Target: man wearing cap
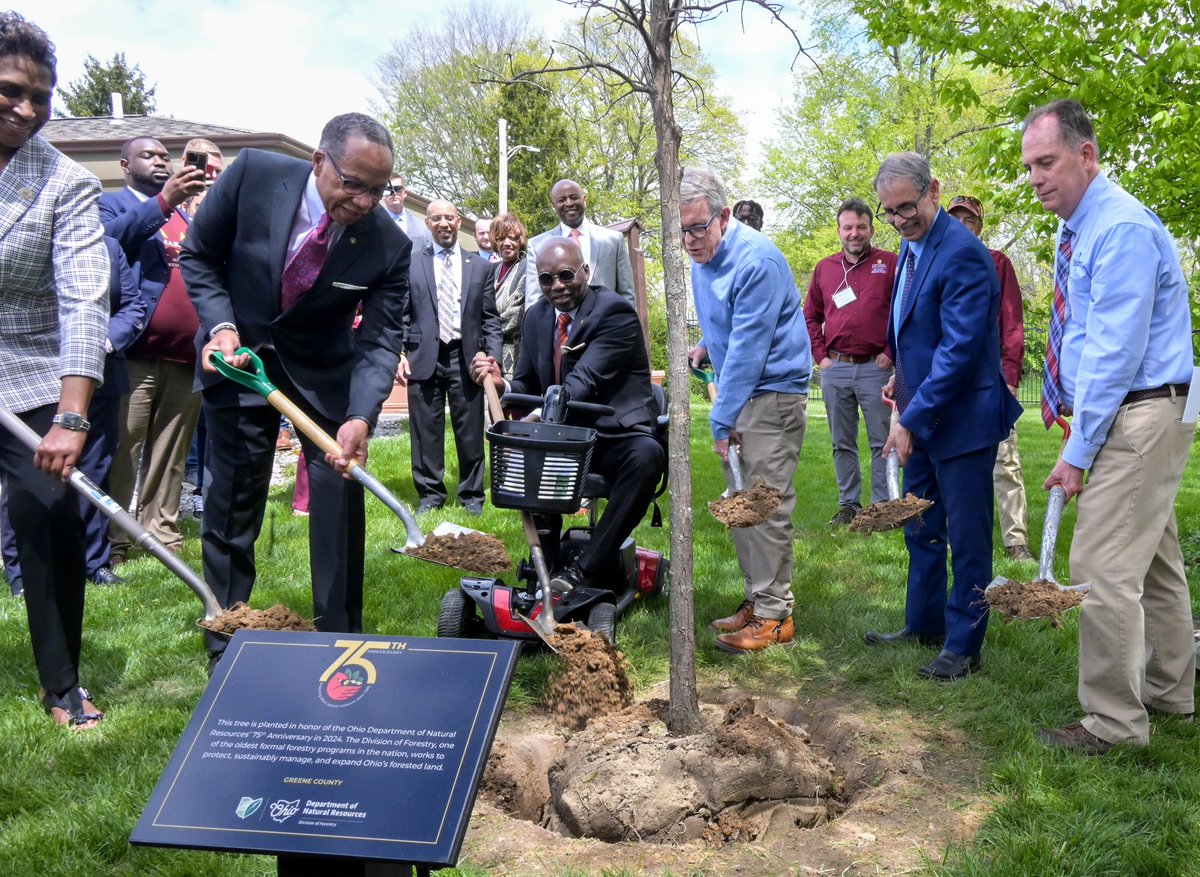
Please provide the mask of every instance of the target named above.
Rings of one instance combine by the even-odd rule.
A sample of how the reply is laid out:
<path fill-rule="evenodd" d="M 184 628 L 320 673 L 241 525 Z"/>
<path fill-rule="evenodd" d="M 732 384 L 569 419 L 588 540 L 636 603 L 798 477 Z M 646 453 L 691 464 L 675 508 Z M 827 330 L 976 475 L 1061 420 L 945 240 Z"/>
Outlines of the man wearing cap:
<path fill-rule="evenodd" d="M 858 421 L 861 408 L 871 454 L 871 502 L 888 500 L 886 468 L 881 452 L 888 435 L 889 410 L 880 393 L 894 371 L 887 343 L 887 324 L 897 261 L 896 255 L 870 246 L 874 231 L 870 208 L 861 200 L 853 197 L 841 203 L 837 215 L 838 236 L 843 249 L 817 263 L 803 308 L 814 361 L 818 362 L 823 397 L 829 425 L 840 507 L 829 523 L 836 525 L 849 525 L 861 507 L 861 481 L 858 448 Z"/>
<path fill-rule="evenodd" d="M 1068 500 L 1078 494 L 1078 513 L 1070 557 L 1071 581 L 1092 583 L 1079 618 L 1079 700 L 1085 717 L 1064 727 L 1039 729 L 1037 737 L 1045 745 L 1096 756 L 1121 743 L 1145 748 L 1149 741 L 1150 716 L 1172 714 L 1191 718 L 1194 708 L 1195 663 L 1190 600 L 1174 508 L 1196 427 L 1181 421 L 1193 363 L 1188 288 L 1174 240 L 1152 212 L 1099 171 L 1095 132 L 1084 108 L 1072 100 L 1057 100 L 1032 110 L 1023 123 L 1022 158 L 1031 186 L 1044 208 L 1061 218 L 1056 251 L 1055 291 L 1048 337 L 1042 415 L 1048 429 L 1058 414 L 1072 415 L 1072 431 L 1043 487 L 1063 486 Z"/>
<path fill-rule="evenodd" d="M 1001 534 L 1007 555 L 1013 560 L 1035 562 L 1036 558 L 1029 552 L 1026 519 L 1027 505 L 1015 427 L 999 446 L 993 474 L 993 483 L 1000 523 Z M 1020 287 L 1013 265 L 1003 252 L 989 248 L 1000 282 L 1000 299 L 999 322 L 1001 353 L 1001 367 L 1009 390 L 1016 396 L 1021 376 L 1024 351 L 1023 307 Z M 981 237 L 983 211 L 981 202 L 972 196 L 960 194 L 951 199 L 948 213 L 963 224 L 977 237 Z"/>

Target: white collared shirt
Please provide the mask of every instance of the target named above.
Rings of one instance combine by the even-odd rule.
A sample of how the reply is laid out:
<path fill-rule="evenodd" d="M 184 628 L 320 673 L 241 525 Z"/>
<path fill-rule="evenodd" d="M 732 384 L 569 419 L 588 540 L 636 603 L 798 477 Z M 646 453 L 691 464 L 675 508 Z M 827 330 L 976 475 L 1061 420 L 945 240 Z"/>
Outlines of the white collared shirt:
<path fill-rule="evenodd" d="M 592 265 L 590 245 L 592 234 L 591 230 L 593 225 L 587 218 L 583 219 L 578 228 L 580 236 L 577 242 L 581 250 L 584 264 Z M 573 229 L 565 225 L 565 223 L 560 223 L 558 231 L 559 235 L 570 239 L 570 235 Z"/>
<path fill-rule="evenodd" d="M 301 201 L 292 225 L 289 240 L 287 262 L 291 260 L 326 211 L 316 185 L 315 174 L 310 172 L 306 185 L 304 196 Z M 331 250 L 336 244 L 344 230 L 344 226 L 331 219 L 327 249 Z"/>

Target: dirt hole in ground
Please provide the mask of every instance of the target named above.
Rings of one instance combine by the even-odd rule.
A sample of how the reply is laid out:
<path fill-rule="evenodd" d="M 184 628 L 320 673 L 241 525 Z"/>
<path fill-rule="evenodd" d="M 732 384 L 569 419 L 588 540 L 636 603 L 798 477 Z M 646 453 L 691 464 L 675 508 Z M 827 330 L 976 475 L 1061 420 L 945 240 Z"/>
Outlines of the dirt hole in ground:
<path fill-rule="evenodd" d="M 496 741 L 484 778 L 480 794 L 512 817 L 533 822 L 560 836 L 616 842 L 631 841 L 668 845 L 695 841 L 708 846 L 775 841 L 800 829 L 813 828 L 835 820 L 886 775 L 887 764 L 862 743 L 862 727 L 744 695 L 727 703 L 702 706 L 702 731 L 678 738 L 667 734 L 665 700 L 652 699 L 590 721 L 584 729 L 569 736 L 532 734 L 524 739 Z"/>

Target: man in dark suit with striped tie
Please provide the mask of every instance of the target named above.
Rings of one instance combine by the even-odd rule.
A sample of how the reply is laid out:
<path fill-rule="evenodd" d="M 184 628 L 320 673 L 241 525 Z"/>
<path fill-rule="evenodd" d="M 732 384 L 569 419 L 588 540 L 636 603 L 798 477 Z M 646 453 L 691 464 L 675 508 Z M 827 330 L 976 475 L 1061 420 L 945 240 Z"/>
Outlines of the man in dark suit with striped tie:
<path fill-rule="evenodd" d="M 451 202 L 436 199 L 430 203 L 425 221 L 434 242 L 414 257 L 410 276 L 411 292 L 404 318 L 404 353 L 396 380 L 407 386 L 413 478 L 419 500 L 419 513 L 443 507 L 448 495 L 444 479 L 445 410 L 448 402 L 459 467 L 458 500 L 470 515 L 483 513 L 484 436 L 483 393 L 470 377 L 469 365 L 480 350 L 499 359 L 501 352 L 501 324 L 494 297 L 495 265 L 479 254 L 466 251 L 457 244 L 461 218 Z"/>
<path fill-rule="evenodd" d="M 978 670 L 988 614 L 981 595 L 992 576 L 992 472 L 998 443 L 1008 435 L 1021 409 L 1006 386 L 1001 369 L 998 327 L 999 283 L 990 253 L 973 234 L 939 207 L 940 187 L 923 155 L 899 152 L 884 159 L 874 181 L 883 220 L 892 224 L 903 239 L 889 325 L 889 345 L 896 355 L 896 373 L 889 385 L 900 415 L 882 451 L 885 457 L 895 447 L 905 469 L 904 490 L 934 502 L 923 518 L 905 527 L 905 541 L 910 556 L 904 629 L 895 633 L 867 632 L 868 645 L 910 641 L 942 648 L 938 657 L 918 670 L 922 677 L 951 682 Z M 947 557 L 950 548 L 953 583 L 947 596 Z"/>

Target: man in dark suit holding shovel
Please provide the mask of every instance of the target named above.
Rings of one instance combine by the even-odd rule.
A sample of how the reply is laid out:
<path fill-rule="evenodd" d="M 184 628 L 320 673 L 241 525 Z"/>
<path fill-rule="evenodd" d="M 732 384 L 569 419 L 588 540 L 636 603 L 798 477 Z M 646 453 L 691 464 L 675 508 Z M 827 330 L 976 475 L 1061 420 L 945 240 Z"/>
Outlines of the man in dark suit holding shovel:
<path fill-rule="evenodd" d="M 243 345 L 260 355 L 268 379 L 338 441 L 346 457 L 330 458 L 302 435 L 312 494 L 310 544 L 315 622 L 320 630 L 358 632 L 362 629 L 365 506 L 361 486 L 342 477 L 347 460 L 366 461 L 368 436 L 391 389 L 400 348 L 411 244 L 379 205 L 394 167 L 392 144 L 388 131 L 368 116 L 349 112 L 327 122 L 311 163 L 250 149 L 242 152 L 213 186 L 186 239 L 181 266 L 201 323 L 197 340 L 208 430 L 205 506 L 201 530 L 204 576 L 223 607 L 249 598 L 255 577 L 254 544 L 262 525 L 280 416 L 261 396 L 219 376 L 207 359 L 213 351 L 238 368 L 248 361 L 234 352 Z M 225 643 L 207 634 L 211 667 Z M 355 331 L 355 314 L 361 309 L 362 320 Z"/>
<path fill-rule="evenodd" d="M 472 376 L 478 383 L 491 378 L 500 390 L 541 396 L 551 385 L 561 385 L 568 399 L 611 406 L 615 413 L 598 418 L 594 424 L 598 434 L 590 469 L 612 481 L 611 496 L 587 546 L 573 562 L 553 576 L 551 586 L 561 591 L 602 582 L 606 565 L 645 514 L 665 468 L 665 454 L 653 431 L 659 411 L 651 386 L 648 359 L 636 310 L 621 296 L 607 288 L 589 285 L 590 271 L 577 244 L 567 238 L 553 239 L 544 244 L 537 258 L 537 281 L 544 297 L 526 312 L 520 357 L 514 377 L 506 387 L 495 357 L 478 357 L 472 364 Z"/>

